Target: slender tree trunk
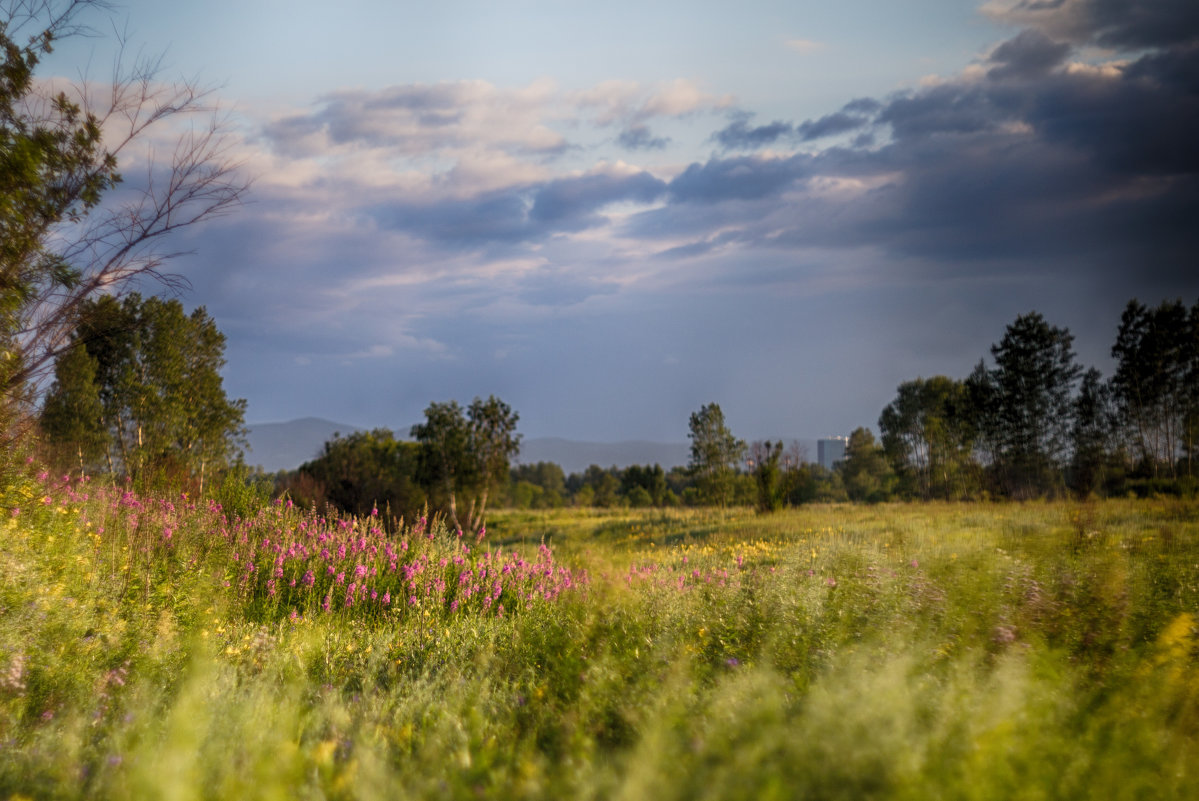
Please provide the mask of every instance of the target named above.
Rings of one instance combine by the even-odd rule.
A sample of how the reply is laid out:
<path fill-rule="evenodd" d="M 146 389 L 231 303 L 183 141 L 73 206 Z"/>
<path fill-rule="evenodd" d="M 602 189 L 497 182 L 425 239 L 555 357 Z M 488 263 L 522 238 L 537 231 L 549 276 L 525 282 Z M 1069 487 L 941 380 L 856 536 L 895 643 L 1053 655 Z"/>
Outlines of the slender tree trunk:
<path fill-rule="evenodd" d="M 489 491 L 489 487 L 485 485 L 479 502 L 478 515 L 471 522 L 471 530 L 476 534 L 483 528 L 485 519 L 485 512 Z"/>
<path fill-rule="evenodd" d="M 118 441 L 123 469 L 126 475 L 130 475 L 131 465 L 128 450 L 128 444 L 126 440 L 126 435 L 124 422 L 119 412 L 116 417 Z"/>
<path fill-rule="evenodd" d="M 449 492 L 449 507 L 450 519 L 457 531 L 461 531 L 462 527 L 458 519 L 456 511 L 456 495 L 454 490 L 450 487 Z"/>

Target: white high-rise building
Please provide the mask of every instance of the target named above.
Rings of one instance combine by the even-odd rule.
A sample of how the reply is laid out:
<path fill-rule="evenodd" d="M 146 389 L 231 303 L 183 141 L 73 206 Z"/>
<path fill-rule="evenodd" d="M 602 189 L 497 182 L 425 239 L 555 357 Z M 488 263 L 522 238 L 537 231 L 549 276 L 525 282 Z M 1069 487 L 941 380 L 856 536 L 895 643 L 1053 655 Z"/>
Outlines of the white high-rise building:
<path fill-rule="evenodd" d="M 818 463 L 827 470 L 832 471 L 839 462 L 844 461 L 849 437 L 831 437 L 818 440 L 817 447 Z"/>

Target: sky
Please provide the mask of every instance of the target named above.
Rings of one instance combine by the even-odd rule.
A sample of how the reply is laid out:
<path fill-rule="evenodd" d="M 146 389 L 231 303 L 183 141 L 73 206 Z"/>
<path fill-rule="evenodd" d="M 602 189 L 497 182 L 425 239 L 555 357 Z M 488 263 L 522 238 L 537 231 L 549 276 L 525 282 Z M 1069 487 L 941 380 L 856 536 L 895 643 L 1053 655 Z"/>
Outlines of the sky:
<path fill-rule="evenodd" d="M 871 427 L 902 381 L 939 374 L 964 378 L 1017 316 L 1034 310 L 1074 334 L 1079 363 L 1111 373 L 1110 349 L 1126 302 L 1199 301 L 1199 8 L 1193 0 L 890 0 L 697 2 L 426 2 L 225 0 L 188 4 L 135 0 L 88 19 L 96 35 L 62 42 L 42 72 L 91 81 L 110 72 L 118 33 L 127 56 L 162 54 L 160 77 L 199 80 L 227 120 L 230 152 L 253 183 L 244 206 L 184 233 L 172 269 L 186 277 L 185 306 L 204 305 L 227 337 L 227 394 L 247 399 L 249 423 L 317 416 L 351 425 L 405 430 L 431 402 L 497 395 L 518 412 L 525 437 L 685 442 L 690 413 L 718 402 L 733 433 L 745 439 L 836 436 Z"/>

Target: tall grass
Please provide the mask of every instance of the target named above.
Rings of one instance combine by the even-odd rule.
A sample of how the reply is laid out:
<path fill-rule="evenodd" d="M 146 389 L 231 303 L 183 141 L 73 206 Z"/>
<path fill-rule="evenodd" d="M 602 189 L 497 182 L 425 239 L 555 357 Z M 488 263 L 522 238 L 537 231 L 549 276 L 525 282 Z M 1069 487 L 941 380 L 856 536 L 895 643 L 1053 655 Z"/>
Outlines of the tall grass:
<path fill-rule="evenodd" d="M 7 485 L 1 505 L 18 509 L 0 524 L 0 798 L 936 798 L 1199 798 L 1199 528 L 1194 507 L 1178 502 L 812 507 L 763 518 L 747 512 L 509 513 L 495 518 L 484 540 L 462 539 L 431 520 L 388 534 L 375 518 L 324 517 L 275 504 L 230 514 L 222 506 L 30 477 Z"/>

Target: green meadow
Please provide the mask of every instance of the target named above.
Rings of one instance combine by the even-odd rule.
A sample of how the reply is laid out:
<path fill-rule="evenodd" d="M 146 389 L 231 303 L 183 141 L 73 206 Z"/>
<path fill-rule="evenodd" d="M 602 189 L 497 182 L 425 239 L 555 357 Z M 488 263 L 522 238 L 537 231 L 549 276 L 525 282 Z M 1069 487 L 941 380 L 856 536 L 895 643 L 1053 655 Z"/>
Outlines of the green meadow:
<path fill-rule="evenodd" d="M 515 798 L 552 799 L 1147 799 L 1199 797 L 1199 506 L 1180 500 L 982 504 L 812 505 L 764 516 L 745 510 L 499 512 L 483 538 L 459 536 L 435 520 L 327 517 L 226 486 L 217 502 L 138 496 L 121 488 L 27 476 L 7 483 L 0 499 L 0 799 L 231 799 Z"/>

